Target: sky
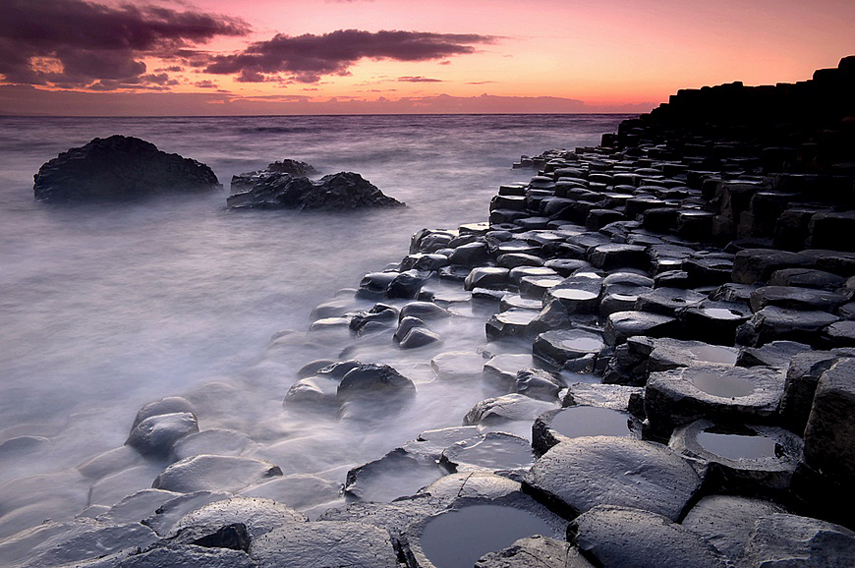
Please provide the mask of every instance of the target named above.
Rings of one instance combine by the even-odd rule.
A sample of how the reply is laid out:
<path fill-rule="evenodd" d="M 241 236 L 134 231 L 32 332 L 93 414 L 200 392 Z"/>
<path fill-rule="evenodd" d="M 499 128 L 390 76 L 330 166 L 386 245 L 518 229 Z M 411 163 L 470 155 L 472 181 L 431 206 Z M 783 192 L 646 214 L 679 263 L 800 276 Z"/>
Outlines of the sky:
<path fill-rule="evenodd" d="M 751 85 L 807 80 L 816 69 L 836 66 L 841 57 L 855 54 L 855 3 L 851 0 L 587 0 L 424 0 L 156 0 L 143 2 L 108 0 L 4 0 L 0 6 L 0 114 L 103 115 L 226 115 L 384 113 L 536 113 L 647 112 L 680 89 L 738 81 Z"/>

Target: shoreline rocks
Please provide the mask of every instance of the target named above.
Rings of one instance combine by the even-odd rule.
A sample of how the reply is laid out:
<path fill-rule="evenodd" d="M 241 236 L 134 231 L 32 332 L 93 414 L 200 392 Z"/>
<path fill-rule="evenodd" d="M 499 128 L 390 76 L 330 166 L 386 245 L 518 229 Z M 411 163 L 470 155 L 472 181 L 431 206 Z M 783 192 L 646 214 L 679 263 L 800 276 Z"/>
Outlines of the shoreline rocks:
<path fill-rule="evenodd" d="M 82 147 L 72 148 L 42 165 L 33 179 L 35 200 L 54 203 L 109 202 L 132 201 L 159 195 L 195 193 L 221 189 L 217 177 L 208 166 L 195 160 L 161 151 L 153 144 L 137 138 L 115 135 L 104 139 L 96 138 Z"/>

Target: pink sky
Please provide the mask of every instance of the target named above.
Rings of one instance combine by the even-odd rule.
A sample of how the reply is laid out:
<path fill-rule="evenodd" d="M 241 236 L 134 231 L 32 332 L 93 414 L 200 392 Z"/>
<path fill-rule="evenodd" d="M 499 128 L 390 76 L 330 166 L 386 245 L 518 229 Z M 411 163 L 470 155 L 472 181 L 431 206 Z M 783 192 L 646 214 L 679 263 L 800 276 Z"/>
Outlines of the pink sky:
<path fill-rule="evenodd" d="M 679 89 L 741 80 L 750 85 L 807 80 L 815 69 L 835 66 L 841 57 L 855 53 L 855 2 L 844 0 L 793 1 L 789 0 L 722 1 L 608 0 L 577 2 L 566 0 L 442 0 L 420 3 L 398 0 L 251 0 L 163 0 L 156 2 L 130 2 L 70 0 L 6 0 L 0 27 L 0 112 L 72 115 L 171 115 L 444 112 L 645 112 Z"/>

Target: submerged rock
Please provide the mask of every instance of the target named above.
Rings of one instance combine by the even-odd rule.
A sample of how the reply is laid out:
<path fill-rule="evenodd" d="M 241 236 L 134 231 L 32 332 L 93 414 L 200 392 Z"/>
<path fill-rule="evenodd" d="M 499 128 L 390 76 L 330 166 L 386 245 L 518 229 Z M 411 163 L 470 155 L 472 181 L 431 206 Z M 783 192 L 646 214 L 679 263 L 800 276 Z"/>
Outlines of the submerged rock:
<path fill-rule="evenodd" d="M 227 198 L 227 207 L 234 209 L 255 209 L 346 210 L 368 207 L 403 206 L 403 203 L 385 195 L 375 186 L 358 174 L 350 172 L 342 172 L 325 176 L 317 181 L 269 170 L 234 176 L 231 185 L 233 194 Z"/>
<path fill-rule="evenodd" d="M 34 179 L 34 191 L 36 200 L 55 202 L 130 201 L 156 195 L 199 192 L 222 188 L 216 176 L 208 166 L 195 160 L 161 151 L 152 143 L 137 138 L 114 135 L 105 139 L 95 138 L 84 146 L 70 149 L 42 165 Z"/>

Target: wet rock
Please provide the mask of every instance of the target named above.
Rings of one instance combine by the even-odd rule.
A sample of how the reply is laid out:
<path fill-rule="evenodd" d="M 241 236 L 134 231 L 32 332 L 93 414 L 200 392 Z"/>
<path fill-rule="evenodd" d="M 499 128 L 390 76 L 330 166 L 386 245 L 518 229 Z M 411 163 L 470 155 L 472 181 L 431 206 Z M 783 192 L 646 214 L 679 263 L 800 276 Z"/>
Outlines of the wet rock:
<path fill-rule="evenodd" d="M 774 286 L 779 286 L 798 287 L 832 291 L 839 289 L 845 284 L 846 280 L 844 277 L 824 271 L 814 269 L 800 268 L 791 268 L 776 271 L 772 274 L 769 280 L 769 285 Z"/>
<path fill-rule="evenodd" d="M 652 337 L 661 337 L 670 334 L 676 330 L 678 322 L 675 318 L 659 314 L 654 314 L 641 311 L 624 311 L 610 314 L 607 319 L 603 335 L 604 342 L 610 346 L 620 345 L 626 341 L 630 336 L 645 335 Z"/>
<path fill-rule="evenodd" d="M 711 495 L 700 500 L 688 513 L 682 523 L 683 527 L 700 535 L 723 555 L 735 561 L 741 557 L 748 542 L 756 520 L 763 516 L 785 512 L 784 508 L 769 501 L 726 495 Z"/>
<path fill-rule="evenodd" d="M 517 374 L 513 392 L 520 394 L 539 400 L 550 401 L 556 400 L 560 391 L 566 386 L 561 380 L 551 373 L 543 370 L 535 369 L 521 369 Z"/>
<path fill-rule="evenodd" d="M 332 411 L 338 408 L 336 394 L 340 380 L 328 375 L 317 375 L 298 380 L 288 390 L 283 401 L 283 406 L 290 409 L 301 409 L 313 411 Z"/>
<path fill-rule="evenodd" d="M 649 425 L 649 434 L 655 438 L 667 439 L 674 428 L 704 417 L 716 420 L 747 421 L 758 423 L 769 422 L 775 415 L 783 393 L 785 376 L 776 369 L 757 367 L 749 369 L 719 365 L 700 364 L 667 371 L 651 373 L 645 389 L 645 410 Z"/>
<path fill-rule="evenodd" d="M 533 344 L 532 353 L 536 357 L 555 367 L 560 368 L 571 361 L 592 355 L 596 359 L 606 346 L 599 335 L 578 329 L 558 330 L 548 331 L 537 336 Z"/>
<path fill-rule="evenodd" d="M 524 298 L 535 299 L 541 299 L 552 288 L 560 284 L 563 280 L 555 276 L 525 276 L 520 279 L 519 284 L 520 295 Z"/>
<path fill-rule="evenodd" d="M 472 504 L 461 508 L 444 511 L 413 524 L 406 532 L 403 546 L 408 565 L 420 568 L 429 568 L 445 566 L 472 566 L 483 554 L 510 546 L 518 539 L 536 534 L 557 538 L 559 530 L 554 525 L 554 521 L 524 509 L 493 504 Z"/>
<path fill-rule="evenodd" d="M 832 347 L 855 347 L 855 321 L 850 320 L 848 321 L 838 321 L 826 327 L 822 332 L 822 336 L 828 343 Z"/>
<path fill-rule="evenodd" d="M 288 174 L 292 176 L 308 176 L 318 173 L 318 170 L 308 163 L 292 159 L 286 159 L 274 162 L 269 164 L 266 169 L 270 171 Z"/>
<path fill-rule="evenodd" d="M 179 412 L 168 414 L 161 414 L 144 419 L 133 428 L 125 444 L 137 450 L 143 455 L 162 458 L 168 456 L 174 443 L 181 438 L 199 431 L 198 424 L 194 414 L 187 412 Z"/>
<path fill-rule="evenodd" d="M 433 358 L 430 363 L 432 369 L 434 373 L 440 380 L 463 381 L 480 380 L 483 373 L 483 368 L 485 361 L 482 355 L 476 352 L 462 351 L 454 351 L 440 354 Z"/>
<path fill-rule="evenodd" d="M 643 397 L 643 388 L 621 385 L 578 382 L 570 384 L 564 396 L 563 406 L 568 407 L 577 405 L 584 406 L 593 406 L 622 411 L 634 411 L 632 407 L 632 400 L 639 397 Z"/>
<path fill-rule="evenodd" d="M 514 421 L 531 421 L 544 412 L 556 408 L 557 404 L 538 400 L 519 394 L 510 394 L 486 399 L 476 404 L 464 417 L 463 425 L 496 425 Z"/>
<path fill-rule="evenodd" d="M 476 267 L 469 273 L 464 282 L 464 289 L 470 291 L 476 288 L 494 288 L 503 289 L 507 283 L 508 279 L 509 269 L 497 267 Z"/>
<path fill-rule="evenodd" d="M 687 504 L 700 486 L 700 479 L 690 465 L 665 446 L 626 437 L 597 436 L 576 438 L 556 445 L 538 459 L 524 478 L 524 488 L 539 500 L 570 515 L 581 514 L 599 505 L 631 506 L 660 514 L 673 521 L 679 518 Z"/>
<path fill-rule="evenodd" d="M 209 429 L 189 435 L 179 440 L 172 446 L 171 457 L 176 461 L 199 454 L 236 455 L 240 455 L 252 445 L 252 439 L 244 433 L 228 429 Z"/>
<path fill-rule="evenodd" d="M 501 298 L 499 307 L 500 311 L 506 311 L 510 309 L 519 309 L 540 310 L 542 307 L 542 301 L 538 300 L 524 298 L 517 294 L 506 294 Z"/>
<path fill-rule="evenodd" d="M 584 555 L 595 560 L 599 566 L 630 567 L 654 566 L 663 568 L 706 567 L 723 568 L 728 565 L 715 549 L 700 536 L 663 516 L 650 511 L 618 506 L 598 506 L 575 519 L 568 528 L 568 540 L 577 546 Z"/>
<path fill-rule="evenodd" d="M 475 568 L 592 568 L 591 564 L 581 556 L 578 550 L 566 542 L 539 535 L 520 539 L 507 548 L 486 554 L 475 563 Z"/>
<path fill-rule="evenodd" d="M 410 452 L 404 448 L 396 448 L 381 458 L 348 471 L 344 490 L 347 498 L 368 501 L 388 502 L 405 495 L 411 495 L 441 477 L 443 473 L 432 456 Z"/>
<path fill-rule="evenodd" d="M 456 442 L 444 450 L 441 455 L 440 464 L 445 470 L 451 473 L 461 473 L 469 471 L 485 470 L 514 479 L 519 479 L 523 472 L 529 469 L 533 463 L 535 458 L 528 440 L 505 432 L 487 432 L 476 437 Z"/>
<path fill-rule="evenodd" d="M 678 429 L 672 434 L 669 446 L 705 471 L 705 487 L 714 492 L 733 493 L 746 493 L 752 495 L 781 493 L 788 488 L 797 465 L 801 458 L 803 444 L 800 438 L 785 430 L 769 426 L 719 425 L 711 421 L 702 419 Z"/>
<path fill-rule="evenodd" d="M 162 194 L 195 193 L 222 188 L 216 176 L 209 167 L 195 160 L 159 151 L 155 145 L 137 138 L 114 135 L 104 139 L 96 138 L 82 147 L 72 148 L 42 165 L 34 178 L 34 192 L 36 200 L 54 202 L 113 201 L 129 201 Z"/>
<path fill-rule="evenodd" d="M 178 521 L 170 532 L 167 538 L 180 544 L 198 544 L 199 540 L 208 538 L 212 546 L 219 546 L 211 541 L 210 537 L 215 535 L 225 527 L 239 527 L 244 536 L 238 539 L 247 545 L 238 548 L 246 551 L 249 543 L 283 525 L 306 523 L 306 518 L 295 510 L 281 503 L 268 499 L 248 497 L 235 497 L 230 499 L 220 500 L 203 506 L 187 514 Z M 219 547 L 239 549 L 232 546 L 223 546 L 220 542 Z M 229 534 L 221 533 L 222 538 L 230 538 Z M 239 538 L 242 535 L 231 533 Z"/>
<path fill-rule="evenodd" d="M 449 261 L 447 256 L 443 254 L 437 254 L 415 253 L 409 255 L 402 260 L 400 269 L 404 271 L 411 269 L 415 269 L 423 271 L 435 271 L 447 265 Z"/>
<path fill-rule="evenodd" d="M 123 568 L 160 568 L 168 566 L 175 567 L 191 566 L 195 568 L 256 568 L 256 564 L 245 551 L 225 548 L 205 548 L 194 545 L 178 545 L 166 547 L 158 547 L 121 559 L 118 564 L 114 564 L 112 559 L 105 559 L 104 567 L 117 565 Z M 91 568 L 101 568 L 98 564 Z"/>
<path fill-rule="evenodd" d="M 276 478 L 242 491 L 240 496 L 270 499 L 289 506 L 300 511 L 304 511 L 310 508 L 337 500 L 341 491 L 341 483 L 335 482 L 310 474 L 293 474 Z"/>
<path fill-rule="evenodd" d="M 385 403 L 403 402 L 411 399 L 415 394 L 415 386 L 411 380 L 405 377 L 388 365 L 376 364 L 362 364 L 347 372 L 338 387 L 336 397 L 338 404 L 350 402 Z"/>
<path fill-rule="evenodd" d="M 593 266 L 606 270 L 612 270 L 622 268 L 637 268 L 645 270 L 649 267 L 649 258 L 646 252 L 645 247 L 637 245 L 613 244 L 603 244 L 595 248 L 589 252 L 587 259 Z"/>
<path fill-rule="evenodd" d="M 386 291 L 390 284 L 400 273 L 396 271 L 385 271 L 366 274 L 361 281 L 356 296 L 360 298 L 372 300 L 380 299 L 385 297 Z"/>
<path fill-rule="evenodd" d="M 819 310 L 831 312 L 841 305 L 849 300 L 849 296 L 833 292 L 788 286 L 764 286 L 752 292 L 750 303 L 752 310 L 756 312 L 768 306 L 779 306 L 799 310 Z"/>
<path fill-rule="evenodd" d="M 293 177 L 288 174 L 272 171 L 259 171 L 233 177 L 231 184 L 232 195 L 227 198 L 227 207 L 234 209 L 245 209 L 249 208 L 268 209 L 325 210 L 350 210 L 368 207 L 380 207 L 403 206 L 403 203 L 385 195 L 375 186 L 358 174 L 351 172 L 341 172 L 325 176 L 315 182 L 304 177 Z"/>
<path fill-rule="evenodd" d="M 855 477 L 855 425 L 851 418 L 855 410 L 855 384 L 852 379 L 855 368 L 855 359 L 846 358 L 839 361 L 822 374 L 817 384 L 812 407 L 804 434 L 805 446 L 804 450 L 805 462 L 810 468 L 822 474 L 822 478 L 838 487 L 848 486 Z"/>
<path fill-rule="evenodd" d="M 539 311 L 520 309 L 512 309 L 493 315 L 488 321 L 485 326 L 486 337 L 490 340 L 498 340 L 507 338 L 520 337 L 526 336 L 529 332 L 529 324 L 539 315 Z"/>
<path fill-rule="evenodd" d="M 686 335 L 692 338 L 720 345 L 734 345 L 736 337 L 737 329 L 749 319 L 751 315 L 750 310 L 747 305 L 739 303 L 707 301 L 702 302 L 696 306 L 680 311 L 678 316 L 686 331 Z"/>
<path fill-rule="evenodd" d="M 815 519 L 779 513 L 758 518 L 745 548 L 743 558 L 747 565 L 760 566 L 777 564 L 798 567 L 821 566 L 831 568 L 843 568 L 851 564 L 851 560 L 855 555 L 855 533 L 841 526 Z"/>
<path fill-rule="evenodd" d="M 111 507 L 105 512 L 97 516 L 97 520 L 113 524 L 121 524 L 139 522 L 151 516 L 155 510 L 168 501 L 180 495 L 179 493 L 154 489 L 144 489 L 126 497 Z"/>
<path fill-rule="evenodd" d="M 520 253 L 505 253 L 496 258 L 496 262 L 498 266 L 510 269 L 520 266 L 542 266 L 544 261 L 541 257 L 532 254 Z"/>
<path fill-rule="evenodd" d="M 586 313 L 597 313 L 600 295 L 603 287 L 604 279 L 595 274 L 589 273 L 580 273 L 564 280 L 547 290 L 544 297 L 544 305 L 554 301 L 559 302 L 567 314 Z"/>
<path fill-rule="evenodd" d="M 400 309 L 399 320 L 409 317 L 415 317 L 425 321 L 429 321 L 446 318 L 451 316 L 450 312 L 444 308 L 432 302 L 419 301 L 415 301 L 407 304 Z"/>
<path fill-rule="evenodd" d="M 144 525 L 149 527 L 162 537 L 166 537 L 183 517 L 189 513 L 211 503 L 235 497 L 230 493 L 218 491 L 199 491 L 181 495 L 167 501 L 155 510 L 153 514 L 142 521 Z"/>
<path fill-rule="evenodd" d="M 407 451 L 430 457 L 438 461 L 443 451 L 454 443 L 476 437 L 481 433 L 477 426 L 463 426 L 428 430 L 421 433 L 416 440 L 407 442 L 404 447 Z"/>
<path fill-rule="evenodd" d="M 182 493 L 188 493 L 203 490 L 219 490 L 236 492 L 250 485 L 262 482 L 274 476 L 282 475 L 281 469 L 276 465 L 266 461 L 243 457 L 229 456 L 200 455 L 184 459 L 169 466 L 153 482 L 152 487 Z"/>
<path fill-rule="evenodd" d="M 505 394 L 511 392 L 515 384 L 517 373 L 521 370 L 532 366 L 533 362 L 533 357 L 529 354 L 499 354 L 489 359 L 483 366 L 483 377 L 486 382 Z"/>
<path fill-rule="evenodd" d="M 673 317 L 682 309 L 694 307 L 700 304 L 706 297 L 698 293 L 691 290 L 685 290 L 677 288 L 666 288 L 662 287 L 639 295 L 635 305 L 635 310 L 663 315 Z"/>
<path fill-rule="evenodd" d="M 787 377 L 779 411 L 784 426 L 798 435 L 803 435 L 813 403 L 816 386 L 822 374 L 830 368 L 841 357 L 837 354 L 825 351 L 810 351 L 802 353 L 797 353 L 790 360 L 787 372 Z"/>
<path fill-rule="evenodd" d="M 146 404 L 140 409 L 136 415 L 132 426 L 132 430 L 141 422 L 146 419 L 154 416 L 177 413 L 188 413 L 195 414 L 195 409 L 190 401 L 182 397 L 173 396 L 163 398 Z"/>
<path fill-rule="evenodd" d="M 759 347 L 746 347 L 741 349 L 737 361 L 737 366 L 745 367 L 764 366 L 772 367 L 785 371 L 788 367 L 792 358 L 800 353 L 813 351 L 811 347 L 803 343 L 799 343 L 794 341 L 774 341 Z"/>
<path fill-rule="evenodd" d="M 397 274 L 394 279 L 390 282 L 386 290 L 386 297 L 392 299 L 415 299 L 420 290 L 430 277 L 430 273 L 412 269 L 411 270 L 403 271 Z"/>
<path fill-rule="evenodd" d="M 439 343 L 443 340 L 439 335 L 425 327 L 412 327 L 398 342 L 398 346 L 402 349 L 414 349 Z"/>
<path fill-rule="evenodd" d="M 551 268 L 543 267 L 535 267 L 523 266 L 510 269 L 508 274 L 509 282 L 514 285 L 518 286 L 524 277 L 528 276 L 551 279 L 559 277 L 558 273 Z"/>
<path fill-rule="evenodd" d="M 285 525 L 274 530 L 253 541 L 250 547 L 250 555 L 259 567 L 304 566 L 332 567 L 337 566 L 369 566 L 379 568 L 398 568 L 399 566 L 388 532 L 373 526 L 356 522 L 318 521 L 317 522 Z"/>
<path fill-rule="evenodd" d="M 816 264 L 816 260 L 812 257 L 802 253 L 796 253 L 771 249 L 747 249 L 738 252 L 734 260 L 732 276 L 733 282 L 740 284 L 751 284 L 761 281 L 767 281 L 775 271 L 790 268 L 811 268 Z"/>
<path fill-rule="evenodd" d="M 563 277 L 570 277 L 574 272 L 591 268 L 592 265 L 587 261 L 580 259 L 568 259 L 556 258 L 545 261 L 544 266 L 554 271 Z"/>
<path fill-rule="evenodd" d="M 462 245 L 455 248 L 449 257 L 449 264 L 469 267 L 476 266 L 485 264 L 489 259 L 489 255 L 486 244 L 482 242 L 474 242 Z"/>
<path fill-rule="evenodd" d="M 540 456 L 557 444 L 574 438 L 586 436 L 625 436 L 640 437 L 640 425 L 628 413 L 604 407 L 578 405 L 549 411 L 536 418 L 532 430 L 532 446 Z"/>
<path fill-rule="evenodd" d="M 736 341 L 742 344 L 760 346 L 776 340 L 787 340 L 805 343 L 816 346 L 821 343 L 820 330 L 838 321 L 838 317 L 824 311 L 791 309 L 775 306 L 768 306 L 756 312 L 752 318 L 737 330 Z"/>

